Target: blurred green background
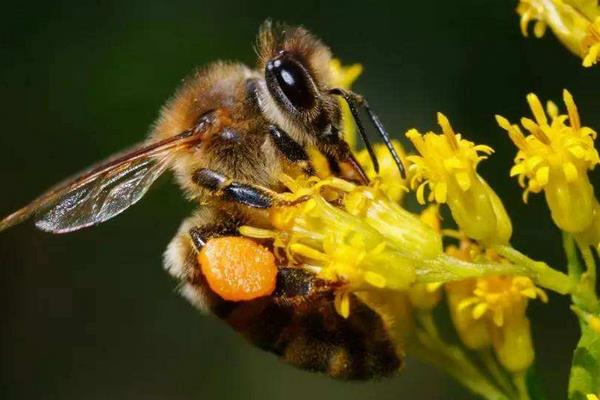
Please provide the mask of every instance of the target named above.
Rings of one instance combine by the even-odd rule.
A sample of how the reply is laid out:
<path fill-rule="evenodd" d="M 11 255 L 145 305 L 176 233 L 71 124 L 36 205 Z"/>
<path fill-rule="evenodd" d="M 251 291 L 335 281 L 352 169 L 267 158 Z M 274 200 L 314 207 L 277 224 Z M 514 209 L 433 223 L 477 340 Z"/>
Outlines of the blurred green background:
<path fill-rule="evenodd" d="M 522 204 L 516 182 L 507 176 L 515 150 L 492 118 L 498 112 L 514 120 L 528 113 L 524 95 L 533 90 L 544 99 L 560 100 L 562 87 L 571 89 L 586 125 L 600 128 L 600 66 L 587 70 L 549 34 L 542 40 L 524 39 L 519 33 L 514 1 L 448 0 L 371 2 L 361 1 L 234 2 L 230 1 L 32 1 L 3 4 L 0 19 L 0 150 L 0 214 L 5 214 L 24 204 L 50 185 L 93 162 L 142 139 L 162 103 L 188 72 L 215 59 L 235 59 L 253 65 L 255 57 L 252 46 L 258 26 L 267 17 L 308 27 L 324 39 L 346 63 L 361 62 L 366 69 L 355 88 L 367 96 L 396 138 L 409 128 L 434 129 L 436 111 L 446 112 L 456 129 L 496 149 L 496 154 L 480 170 L 504 200 L 515 224 L 514 245 L 531 255 L 561 266 L 563 262 L 559 234 L 550 221 L 542 196 L 532 196 L 529 207 Z M 0 235 L 0 399 L 155 399 L 159 400 L 253 398 L 270 399 L 467 399 L 472 397 L 440 372 L 410 359 L 401 377 L 368 383 L 343 383 L 288 367 L 272 356 L 251 347 L 215 318 L 202 316 L 175 293 L 175 282 L 162 271 L 161 254 L 181 221 L 191 210 L 169 178 L 162 179 L 143 201 L 118 218 L 96 228 L 65 236 L 51 236 L 24 224 Z M 539 372 L 550 399 L 565 399 L 570 354 L 577 340 L 576 322 L 565 299 L 551 295 L 551 305 L 531 305 Z"/>

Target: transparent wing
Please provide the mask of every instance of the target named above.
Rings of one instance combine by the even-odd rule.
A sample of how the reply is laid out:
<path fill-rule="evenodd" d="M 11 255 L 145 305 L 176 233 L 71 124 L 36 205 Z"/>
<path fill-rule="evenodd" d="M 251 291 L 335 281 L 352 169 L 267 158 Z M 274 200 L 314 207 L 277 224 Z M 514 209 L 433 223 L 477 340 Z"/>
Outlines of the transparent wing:
<path fill-rule="evenodd" d="M 56 233 L 66 233 L 103 222 L 117 215 L 141 199 L 155 181 L 171 164 L 178 151 L 201 142 L 204 131 L 186 132 L 165 140 L 136 148 L 111 158 L 48 191 L 28 205 L 9 216 L 0 222 L 0 232 L 31 217 L 36 216 L 36 226 L 43 230 Z"/>
<path fill-rule="evenodd" d="M 63 233 L 75 230 L 103 222 L 117 215 L 138 201 L 147 191 L 154 182 L 167 168 L 171 159 L 171 154 L 166 154 L 157 160 L 147 159 L 136 160 L 113 170 L 109 170 L 97 178 L 75 190 L 70 191 L 63 197 L 58 198 L 56 202 L 48 204 L 49 210 L 39 213 L 36 226 L 45 231 Z"/>

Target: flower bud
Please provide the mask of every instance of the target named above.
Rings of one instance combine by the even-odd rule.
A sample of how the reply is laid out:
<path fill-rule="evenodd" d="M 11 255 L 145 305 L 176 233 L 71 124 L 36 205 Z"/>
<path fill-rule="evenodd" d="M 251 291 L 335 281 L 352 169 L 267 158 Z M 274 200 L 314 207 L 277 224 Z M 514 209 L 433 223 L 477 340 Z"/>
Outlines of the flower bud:
<path fill-rule="evenodd" d="M 438 121 L 444 134 L 438 135 L 432 132 L 421 134 L 413 129 L 405 134 L 413 143 L 420 155 L 407 157 L 411 163 L 410 170 L 414 174 L 410 186 L 416 190 L 417 199 L 421 204 L 425 203 L 424 189 L 427 185 L 431 191 L 426 199 L 440 203 L 447 203 L 457 224 L 467 236 L 487 244 L 507 244 L 512 233 L 512 225 L 501 201 L 492 189 L 476 172 L 477 164 L 493 151 L 490 147 L 473 143 L 462 138 L 460 134 L 456 134 L 445 116 L 438 112 Z"/>
<path fill-rule="evenodd" d="M 524 135 L 518 125 L 513 125 L 503 117 L 496 116 L 497 122 L 508 134 L 519 150 L 515 159 L 515 166 L 511 169 L 510 176 L 518 176 L 520 186 L 525 188 L 523 198 L 526 203 L 530 192 L 537 193 L 543 190 L 554 222 L 562 230 L 575 234 L 586 231 L 594 220 L 595 209 L 597 202 L 587 172 L 600 163 L 600 159 L 593 142 L 597 133 L 590 128 L 581 126 L 578 111 L 570 93 L 565 90 L 563 96 L 568 115 L 559 115 L 556 105 L 550 102 L 546 105 L 550 122 L 536 94 L 528 94 L 527 99 L 535 119 L 522 118 L 521 123 L 530 135 Z"/>

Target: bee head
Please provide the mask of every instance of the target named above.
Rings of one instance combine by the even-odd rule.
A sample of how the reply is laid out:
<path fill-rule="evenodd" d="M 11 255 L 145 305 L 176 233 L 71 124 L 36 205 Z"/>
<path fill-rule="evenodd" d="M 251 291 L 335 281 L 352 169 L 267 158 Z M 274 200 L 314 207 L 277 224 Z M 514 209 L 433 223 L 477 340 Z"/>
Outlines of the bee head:
<path fill-rule="evenodd" d="M 264 87 L 261 95 L 261 107 L 267 118 L 280 126 L 300 142 L 339 138 L 340 134 L 339 128 L 341 117 L 338 100 L 329 93 L 331 78 L 330 68 L 331 54 L 328 47 L 302 27 L 273 26 L 268 20 L 260 30 L 258 43 L 259 71 L 264 71 Z"/>

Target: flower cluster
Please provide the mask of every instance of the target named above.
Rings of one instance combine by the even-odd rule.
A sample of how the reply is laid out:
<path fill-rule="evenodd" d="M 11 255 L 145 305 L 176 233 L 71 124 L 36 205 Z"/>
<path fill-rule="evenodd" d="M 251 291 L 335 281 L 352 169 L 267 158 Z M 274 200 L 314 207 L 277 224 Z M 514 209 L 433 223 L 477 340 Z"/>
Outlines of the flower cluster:
<path fill-rule="evenodd" d="M 551 211 L 554 222 L 565 232 L 584 235 L 589 244 L 598 244 L 600 239 L 597 235 L 600 209 L 587 173 L 600 163 L 598 152 L 594 147 L 595 131 L 588 127 L 582 126 L 577 108 L 570 93 L 565 90 L 562 95 L 567 109 L 567 114 L 559 114 L 558 107 L 552 102 L 547 102 L 546 113 L 536 94 L 528 94 L 527 99 L 535 120 L 523 117 L 520 122 L 528 134 L 524 134 L 520 127 L 501 116 L 496 116 L 499 125 L 505 130 L 518 149 L 514 167 L 510 170 L 510 175 L 518 177 L 520 185 L 525 188 L 523 198 L 526 203 L 529 194 L 543 191 Z"/>
<path fill-rule="evenodd" d="M 417 217 L 390 200 L 376 187 L 361 187 L 337 178 L 320 179 L 299 177 L 296 181 L 288 177 L 282 177 L 294 198 L 310 195 L 311 199 L 298 206 L 271 209 L 271 220 L 274 230 L 268 232 L 255 228 L 243 227 L 241 232 L 250 237 L 274 237 L 274 247 L 289 260 L 316 272 L 321 279 L 347 282 L 350 289 L 357 290 L 373 288 L 384 288 L 398 290 L 407 289 L 417 278 L 415 259 L 434 259 L 442 253 L 441 237 Z M 332 205 L 333 201 L 343 204 L 342 208 Z"/>
<path fill-rule="evenodd" d="M 589 67 L 597 63 L 600 59 L 600 5 L 594 0 L 520 0 L 517 11 L 521 18 L 521 30 L 524 36 L 528 36 L 528 26 L 531 21 L 535 21 L 533 32 L 538 38 L 543 36 L 548 25 L 557 37 L 569 50 L 583 59 L 583 67 Z"/>
<path fill-rule="evenodd" d="M 425 204 L 425 187 L 429 187 L 428 201 L 448 204 L 454 219 L 459 226 L 469 237 L 488 243 L 507 244 L 512 233 L 511 222 L 500 199 L 486 182 L 476 171 L 478 164 L 494 151 L 488 146 L 475 144 L 465 139 L 454 131 L 447 118 L 438 112 L 438 122 L 442 129 L 442 135 L 431 132 L 421 134 L 414 128 L 405 133 L 420 154 L 406 157 L 411 164 L 409 168 L 412 174 L 411 188 L 416 189 L 417 202 Z"/>
<path fill-rule="evenodd" d="M 475 393 L 487 398 L 529 398 L 525 376 L 534 361 L 534 348 L 527 310 L 530 300 L 549 301 L 545 290 L 572 295 L 575 303 L 573 310 L 595 336 L 600 330 L 600 306 L 595 293 L 595 262 L 588 246 L 600 242 L 600 209 L 587 173 L 600 161 L 594 145 L 595 131 L 582 125 L 571 95 L 565 91 L 566 114 L 560 114 L 556 105 L 549 102 L 545 111 L 536 95 L 527 97 L 534 119 L 520 119 L 524 130 L 498 115 L 496 120 L 519 149 L 510 176 L 517 176 L 526 201 L 529 193 L 544 192 L 556 224 L 571 235 L 564 240 L 569 264 L 569 275 L 528 257 L 511 246 L 512 223 L 499 196 L 477 172 L 480 163 L 493 153 L 493 148 L 471 142 L 455 131 L 446 117 L 439 112 L 440 133 L 409 130 L 406 134 L 416 151 L 407 155 L 398 142 L 394 143 L 408 168 L 407 180 L 402 180 L 393 161 L 383 146 L 375 145 L 375 151 L 380 161 L 379 175 L 373 170 L 367 153 L 357 151 L 356 156 L 371 180 L 371 184 L 363 186 L 332 176 L 318 150 L 311 157 L 318 176 L 280 176 L 286 192 L 279 194 L 286 205 L 269 208 L 269 227 L 241 226 L 240 234 L 269 244 L 279 263 L 305 269 L 320 279 L 332 283 L 335 310 L 345 319 L 352 315 L 355 298 L 380 315 L 401 356 L 408 354 L 430 362 L 454 377 Z M 332 66 L 338 85 L 348 87 L 360 72 L 360 67 L 345 68 L 336 62 Z M 446 309 L 456 334 L 454 339 L 446 338 L 437 315 Z M 541 18 L 535 2 L 521 2 L 524 20 Z M 413 213 L 402 205 L 410 189 L 421 209 Z M 569 241 L 576 241 L 588 269 L 583 275 L 578 267 L 579 255 Z M 597 392 L 600 388 L 589 385 L 579 391 L 583 394 Z M 442 219 L 443 207 L 448 207 L 452 218 Z M 536 32 L 540 33 L 545 25 L 538 21 Z M 534 8 L 526 11 L 524 3 Z M 353 131 L 346 139 L 353 141 Z"/>
<path fill-rule="evenodd" d="M 530 325 L 525 313 L 528 301 L 537 298 L 546 303 L 547 299 L 545 292 L 535 286 L 530 278 L 517 275 L 510 276 L 504 275 L 475 279 L 471 279 L 449 283 L 445 286 L 452 319 L 462 341 L 470 350 L 483 351 L 492 345 L 500 362 L 508 371 L 521 372 L 527 369 L 533 361 L 534 355 L 530 332 Z M 497 255 L 482 250 L 477 244 L 463 239 L 459 247 L 451 246 L 446 250 L 449 254 L 468 261 L 486 258 L 497 259 Z"/>

